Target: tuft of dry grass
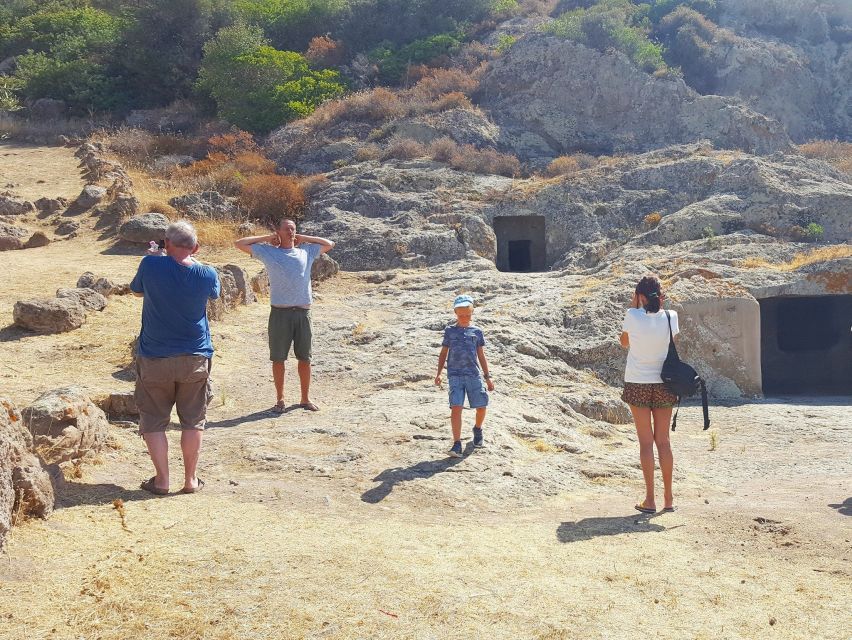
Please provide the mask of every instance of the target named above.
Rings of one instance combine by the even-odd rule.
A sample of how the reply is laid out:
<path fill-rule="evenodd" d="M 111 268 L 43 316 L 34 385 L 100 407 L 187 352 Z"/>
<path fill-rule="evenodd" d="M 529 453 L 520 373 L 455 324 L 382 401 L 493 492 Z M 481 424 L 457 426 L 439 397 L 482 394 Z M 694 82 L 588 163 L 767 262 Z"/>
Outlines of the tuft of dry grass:
<path fill-rule="evenodd" d="M 550 178 L 567 175 L 571 175 L 583 170 L 593 168 L 598 165 L 598 159 L 588 154 L 580 153 L 572 155 L 565 155 L 555 158 L 547 167 L 544 172 L 545 176 Z"/>
<path fill-rule="evenodd" d="M 85 137 L 105 126 L 105 122 L 89 119 L 73 118 L 67 119 L 63 118 L 47 120 L 30 120 L 5 112 L 0 112 L 0 138 L 23 139 L 30 141 L 52 144 L 56 142 L 59 136 Z"/>
<path fill-rule="evenodd" d="M 421 143 L 408 138 L 393 137 L 381 157 L 382 160 L 394 159 L 407 160 L 423 157 L 427 155 L 427 148 Z"/>
<path fill-rule="evenodd" d="M 198 234 L 199 242 L 202 246 L 216 248 L 228 248 L 232 247 L 234 242 L 241 237 L 239 230 L 239 225 L 235 223 L 212 220 L 193 220 L 192 223 Z"/>
<path fill-rule="evenodd" d="M 307 197 L 299 179 L 290 176 L 274 175 L 257 175 L 248 178 L 242 185 L 240 196 L 240 203 L 250 217 L 269 220 L 287 217 L 298 220 L 304 215 L 304 211 L 307 204 Z"/>
<path fill-rule="evenodd" d="M 746 268 L 760 268 L 778 271 L 794 271 L 809 265 L 823 262 L 852 257 L 852 245 L 834 245 L 833 246 L 821 247 L 805 252 L 796 253 L 792 259 L 786 262 L 774 263 L 761 258 L 754 257 L 743 260 L 739 266 Z"/>
<path fill-rule="evenodd" d="M 852 143 L 835 141 L 817 140 L 799 146 L 798 149 L 805 157 L 822 160 L 829 163 L 839 170 L 852 176 Z"/>

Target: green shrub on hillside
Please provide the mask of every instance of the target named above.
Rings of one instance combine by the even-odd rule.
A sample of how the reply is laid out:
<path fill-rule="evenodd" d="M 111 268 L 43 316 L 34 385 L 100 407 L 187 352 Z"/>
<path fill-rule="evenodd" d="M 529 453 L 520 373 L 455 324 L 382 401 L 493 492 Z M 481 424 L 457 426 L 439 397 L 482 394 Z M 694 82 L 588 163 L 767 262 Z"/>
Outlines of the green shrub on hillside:
<path fill-rule="evenodd" d="M 314 37 L 336 31 L 348 5 L 347 0 L 237 0 L 233 3 L 234 11 L 238 17 L 250 24 L 261 27 L 273 46 L 281 49 L 304 51 Z"/>
<path fill-rule="evenodd" d="M 710 18 L 714 18 L 717 13 L 717 4 L 716 0 L 654 0 L 651 4 L 647 14 L 649 18 L 654 24 L 658 23 L 666 16 L 681 7 L 692 9 Z"/>
<path fill-rule="evenodd" d="M 61 59 L 65 60 L 107 50 L 114 46 L 118 40 L 121 29 L 121 21 L 108 13 L 89 7 L 75 9 L 40 10 L 17 20 L 0 26 L 0 57 L 23 54 L 28 51 L 49 52 Z"/>
<path fill-rule="evenodd" d="M 575 41 L 600 51 L 605 51 L 610 48 L 623 52 L 640 68 L 649 73 L 662 71 L 666 69 L 661 45 L 653 42 L 649 39 L 650 24 L 646 16 L 648 5 L 637 6 L 628 0 L 602 0 L 587 8 L 578 8 L 568 11 L 546 26 L 546 30 L 558 36 Z"/>
<path fill-rule="evenodd" d="M 680 67 L 688 84 L 704 95 L 715 93 L 717 81 L 717 72 L 723 62 L 713 48 L 713 41 L 724 41 L 728 36 L 711 21 L 701 14 L 686 7 L 681 7 L 665 17 L 658 26 L 657 34 L 666 47 L 665 52 L 666 59 L 669 63 Z"/>
<path fill-rule="evenodd" d="M 396 50 L 392 49 L 389 43 L 370 52 L 370 59 L 379 66 L 379 78 L 385 83 L 398 83 L 406 74 L 407 69 L 412 66 L 429 62 L 441 56 L 445 56 L 456 52 L 462 44 L 461 34 L 439 34 L 412 42 Z"/>
<path fill-rule="evenodd" d="M 311 69 L 307 58 L 295 52 L 278 50 L 265 43 L 259 30 L 239 25 L 224 29 L 204 48 L 205 56 L 200 74 L 199 88 L 208 93 L 216 103 L 219 115 L 230 122 L 250 131 L 264 133 L 291 120 L 308 115 L 323 101 L 342 95 L 344 88 L 337 71 Z"/>

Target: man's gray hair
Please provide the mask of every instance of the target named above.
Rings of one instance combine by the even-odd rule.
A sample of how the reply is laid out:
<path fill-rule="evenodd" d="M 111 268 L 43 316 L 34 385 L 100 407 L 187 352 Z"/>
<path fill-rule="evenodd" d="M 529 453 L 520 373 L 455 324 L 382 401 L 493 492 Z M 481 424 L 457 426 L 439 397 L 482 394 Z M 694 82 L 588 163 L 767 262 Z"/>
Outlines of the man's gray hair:
<path fill-rule="evenodd" d="M 165 237 L 173 246 L 189 249 L 194 249 L 198 243 L 196 231 L 192 224 L 185 220 L 179 220 L 169 225 L 166 231 Z"/>

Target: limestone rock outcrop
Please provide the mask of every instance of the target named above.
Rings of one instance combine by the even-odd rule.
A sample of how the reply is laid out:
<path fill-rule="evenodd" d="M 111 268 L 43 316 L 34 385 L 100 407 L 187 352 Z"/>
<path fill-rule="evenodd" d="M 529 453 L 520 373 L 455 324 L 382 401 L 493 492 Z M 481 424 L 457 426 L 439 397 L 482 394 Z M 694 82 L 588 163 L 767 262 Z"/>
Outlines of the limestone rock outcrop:
<path fill-rule="evenodd" d="M 71 331 L 82 326 L 86 319 L 86 310 L 77 299 L 67 298 L 39 299 L 33 299 L 16 302 L 13 308 L 13 315 L 14 323 L 21 328 L 40 333 L 59 333 Z"/>
<path fill-rule="evenodd" d="M 54 482 L 58 480 L 57 469 L 48 470 L 44 468 L 39 458 L 33 451 L 33 439 L 24 424 L 22 414 L 12 402 L 0 396 L 0 550 L 13 523 L 15 514 L 27 517 L 48 517 L 53 510 L 55 499 Z"/>
<path fill-rule="evenodd" d="M 34 403 L 22 412 L 25 423 L 32 435 L 34 445 L 47 463 L 57 463 L 84 458 L 101 450 L 107 441 L 109 425 L 105 415 L 79 387 L 69 386 L 48 391 L 39 396 Z"/>
<path fill-rule="evenodd" d="M 560 38 L 541 34 L 523 37 L 503 56 L 493 62 L 492 67 L 483 77 L 479 99 L 501 130 L 501 142 L 524 158 L 549 157 L 579 151 L 610 154 L 643 151 L 665 146 L 708 139 L 718 148 L 743 150 L 750 153 L 767 154 L 791 149 L 790 140 L 780 123 L 753 110 L 733 98 L 700 95 L 679 79 L 656 78 L 641 72 L 622 54 L 613 52 L 602 53 Z"/>

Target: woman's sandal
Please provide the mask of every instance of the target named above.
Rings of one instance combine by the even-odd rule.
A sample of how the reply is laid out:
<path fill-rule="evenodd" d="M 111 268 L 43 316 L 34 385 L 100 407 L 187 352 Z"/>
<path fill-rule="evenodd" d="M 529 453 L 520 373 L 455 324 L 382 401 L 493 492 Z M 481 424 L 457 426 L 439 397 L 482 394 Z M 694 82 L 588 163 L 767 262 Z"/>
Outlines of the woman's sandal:
<path fill-rule="evenodd" d="M 155 487 L 155 477 L 151 477 L 150 479 L 141 483 L 140 488 L 155 495 L 164 496 L 169 494 L 168 489 L 163 489 Z"/>

